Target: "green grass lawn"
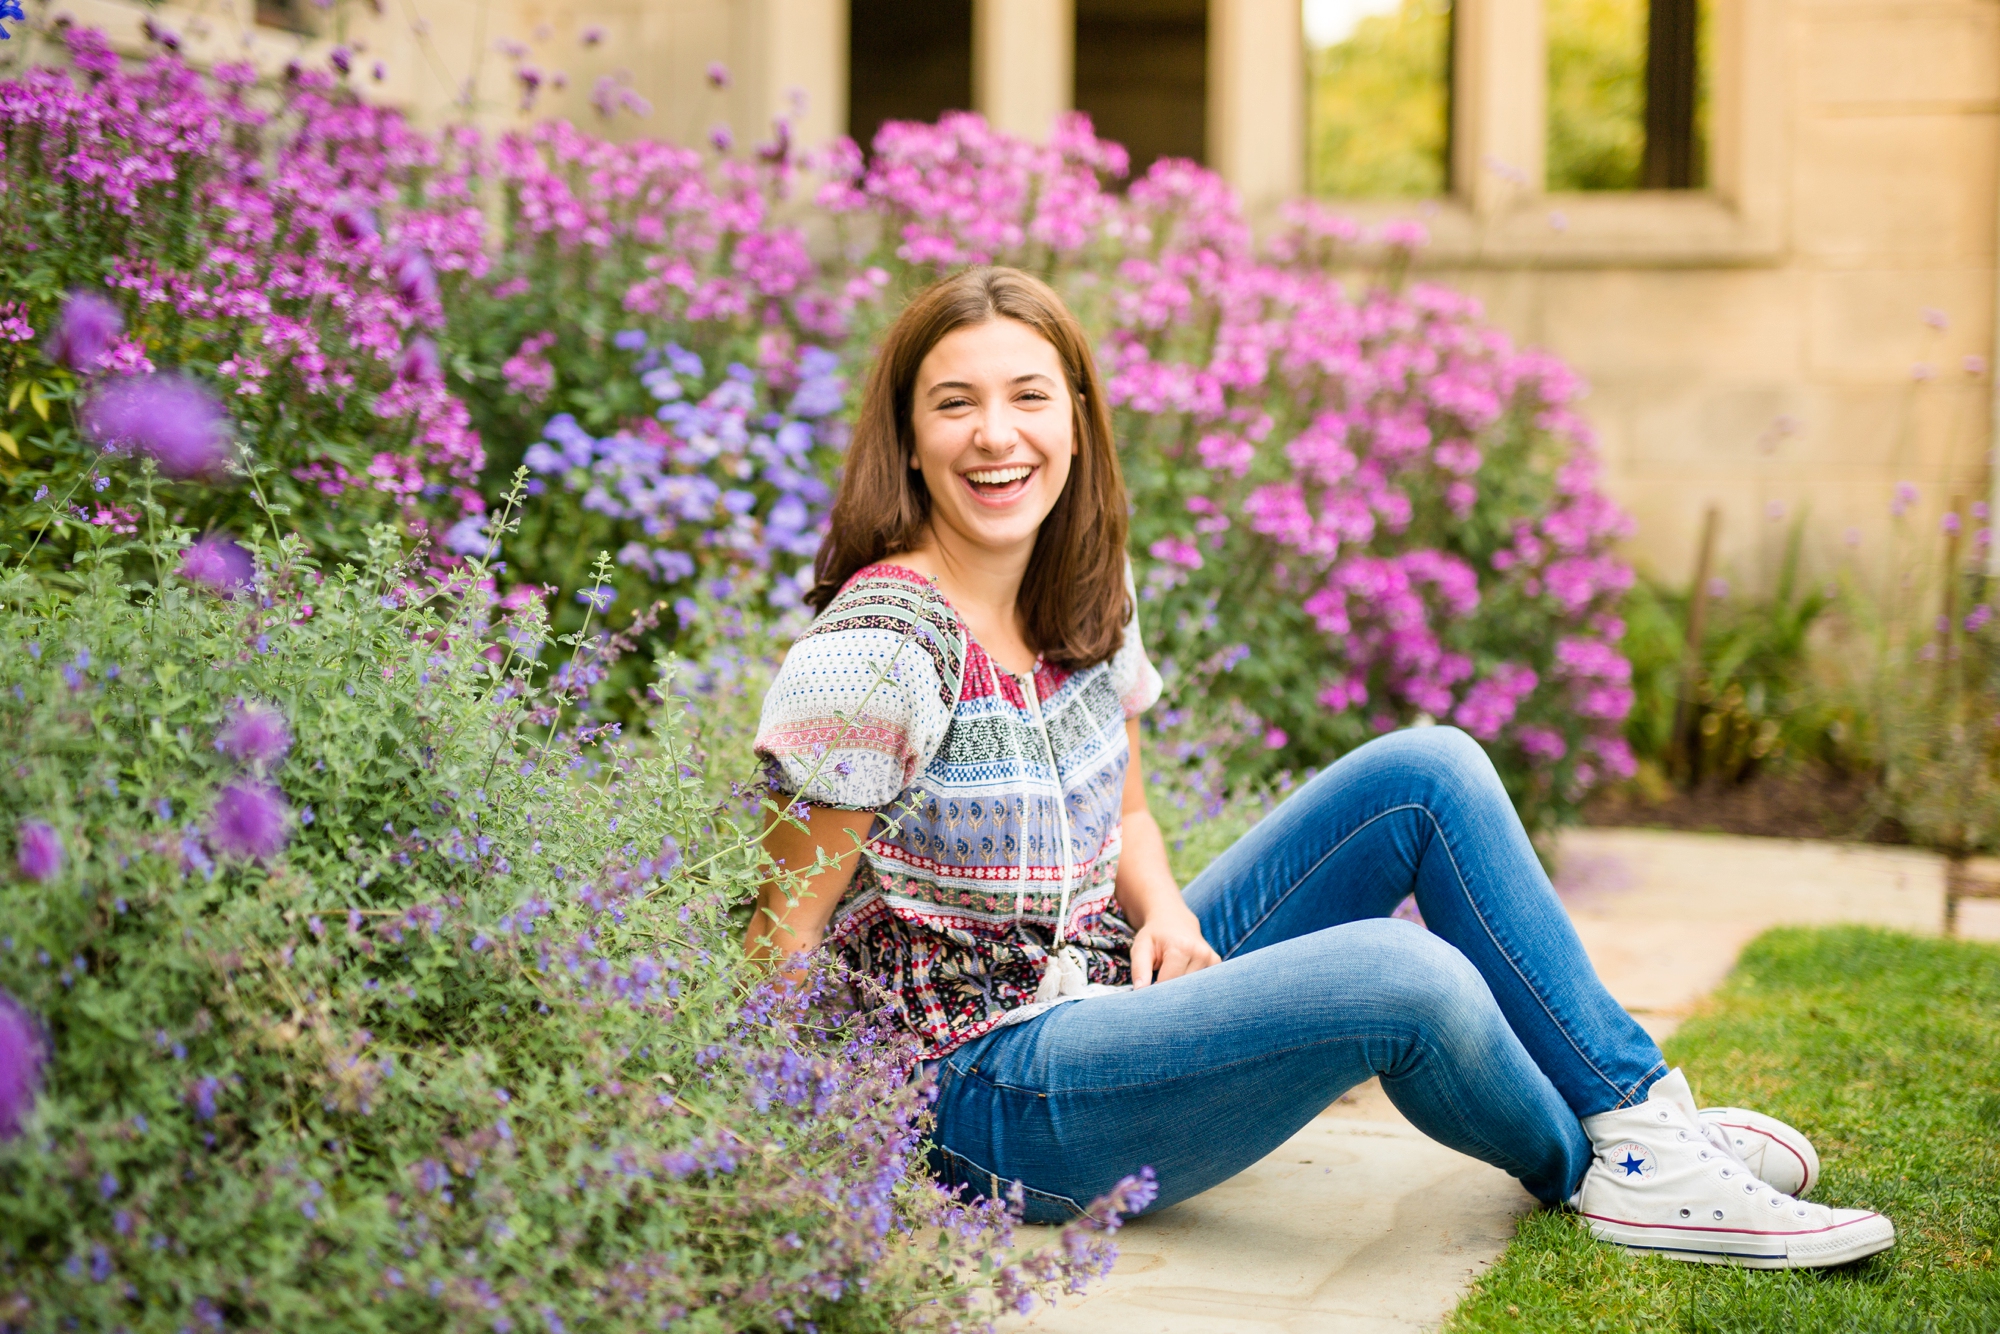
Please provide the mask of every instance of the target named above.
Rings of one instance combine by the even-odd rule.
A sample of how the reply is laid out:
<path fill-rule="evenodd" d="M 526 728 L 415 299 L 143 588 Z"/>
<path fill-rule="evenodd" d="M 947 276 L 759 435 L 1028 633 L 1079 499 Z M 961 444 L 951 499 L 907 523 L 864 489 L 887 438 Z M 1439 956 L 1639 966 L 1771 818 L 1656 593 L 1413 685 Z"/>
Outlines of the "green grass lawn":
<path fill-rule="evenodd" d="M 1894 1250 L 1854 1265 L 1826 1270 L 1755 1271 L 1644 1258 L 1595 1242 L 1575 1215 L 1540 1212 L 1525 1219 L 1508 1251 L 1453 1314 L 1452 1334 L 1491 1330 L 1880 1331 L 2000 1331 L 2000 948 L 1858 928 L 1774 930 L 1753 942 L 1718 995 L 1665 1045 L 1669 1061 L 1684 1067 L 1702 1105 L 1744 1105 L 1785 1118 L 1813 1137 L 1824 1171 L 1812 1198 L 1829 1205 L 1871 1207 L 1893 1218 L 1900 1238 Z"/>

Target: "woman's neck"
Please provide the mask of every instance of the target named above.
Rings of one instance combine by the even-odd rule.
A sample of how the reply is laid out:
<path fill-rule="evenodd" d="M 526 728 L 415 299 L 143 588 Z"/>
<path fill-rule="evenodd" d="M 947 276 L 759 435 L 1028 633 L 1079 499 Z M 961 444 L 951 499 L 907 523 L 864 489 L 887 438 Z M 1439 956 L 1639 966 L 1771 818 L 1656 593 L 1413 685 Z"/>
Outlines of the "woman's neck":
<path fill-rule="evenodd" d="M 982 648 L 1005 669 L 1020 675 L 1031 671 L 1037 659 L 1035 648 L 1026 638 L 1018 610 L 1018 596 L 1032 550 L 1031 545 L 1015 553 L 965 549 L 963 544 L 928 527 L 916 545 L 887 559 L 931 578 L 963 619 Z"/>

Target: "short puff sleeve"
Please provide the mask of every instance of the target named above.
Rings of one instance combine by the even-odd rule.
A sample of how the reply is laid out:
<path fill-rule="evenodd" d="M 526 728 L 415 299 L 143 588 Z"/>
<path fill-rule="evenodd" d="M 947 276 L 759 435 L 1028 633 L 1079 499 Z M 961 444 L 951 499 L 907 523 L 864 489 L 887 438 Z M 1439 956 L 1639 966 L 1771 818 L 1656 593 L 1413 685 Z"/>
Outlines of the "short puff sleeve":
<path fill-rule="evenodd" d="M 1138 717 L 1157 702 L 1163 691 L 1162 677 L 1146 654 L 1143 646 L 1137 612 L 1138 602 L 1132 568 L 1128 558 L 1125 571 L 1125 587 L 1132 613 L 1125 627 L 1122 645 L 1110 661 L 1110 675 L 1127 719 Z"/>
<path fill-rule="evenodd" d="M 863 575 L 842 592 L 791 648 L 765 698 L 754 747 L 777 789 L 799 800 L 853 811 L 885 807 L 911 786 L 938 751 L 955 707 L 964 658 L 964 633 L 947 604 L 928 585 L 912 579 Z"/>

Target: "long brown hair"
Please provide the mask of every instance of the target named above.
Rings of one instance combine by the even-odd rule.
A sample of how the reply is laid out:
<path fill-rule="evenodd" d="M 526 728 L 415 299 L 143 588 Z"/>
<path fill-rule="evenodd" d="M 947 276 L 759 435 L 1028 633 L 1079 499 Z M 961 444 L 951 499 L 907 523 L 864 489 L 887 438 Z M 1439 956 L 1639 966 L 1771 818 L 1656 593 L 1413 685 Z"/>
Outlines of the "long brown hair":
<path fill-rule="evenodd" d="M 1131 609 L 1124 584 L 1127 502 L 1112 433 L 1110 414 L 1088 339 L 1059 296 L 1038 278 L 1010 267 L 970 268 L 938 280 L 916 294 L 890 327 L 868 378 L 830 520 L 830 533 L 817 554 L 809 604 L 822 612 L 856 571 L 918 544 L 931 511 L 927 484 L 910 463 L 915 447 L 911 412 L 918 367 L 936 344 L 955 329 L 1009 318 L 1035 330 L 1054 347 L 1069 379 L 1077 453 L 1064 489 L 1040 528 L 1017 600 L 1027 640 L 1044 657 L 1074 669 L 1105 661 L 1118 650 Z"/>

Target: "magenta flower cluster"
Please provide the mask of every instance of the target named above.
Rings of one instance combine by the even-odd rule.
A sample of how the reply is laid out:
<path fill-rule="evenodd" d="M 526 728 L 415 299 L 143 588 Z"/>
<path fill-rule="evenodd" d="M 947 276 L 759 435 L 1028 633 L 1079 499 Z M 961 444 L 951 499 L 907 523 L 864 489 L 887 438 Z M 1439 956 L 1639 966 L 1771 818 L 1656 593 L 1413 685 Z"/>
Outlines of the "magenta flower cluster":
<path fill-rule="evenodd" d="M 1244 570 L 1270 568 L 1269 595 L 1291 602 L 1325 638 L 1312 663 L 1319 706 L 1383 730 L 1422 715 L 1454 723 L 1548 775 L 1570 796 L 1634 767 L 1620 730 L 1631 696 L 1615 608 L 1633 575 L 1611 550 L 1631 521 L 1599 491 L 1592 434 L 1573 408 L 1583 386 L 1552 357 L 1514 347 L 1463 294 L 1401 277 L 1428 238 L 1418 224 L 1392 224 L 1371 232 L 1314 204 L 1289 205 L 1269 242 L 1255 246 L 1237 200 L 1216 175 L 1187 162 L 1161 161 L 1120 197 L 1104 180 L 1123 171 L 1123 153 L 1074 116 L 1040 147 L 997 132 L 976 117 L 948 115 L 936 125 L 886 126 L 867 161 L 849 147 L 818 201 L 832 212 L 879 218 L 895 260 L 924 272 L 970 262 L 1011 262 L 1049 273 L 1100 326 L 1099 350 L 1138 507 L 1135 532 L 1154 563 L 1141 591 L 1174 600 L 1180 624 L 1215 618 L 1244 597 Z M 1373 265 L 1389 279 L 1356 290 L 1343 275 Z"/>

